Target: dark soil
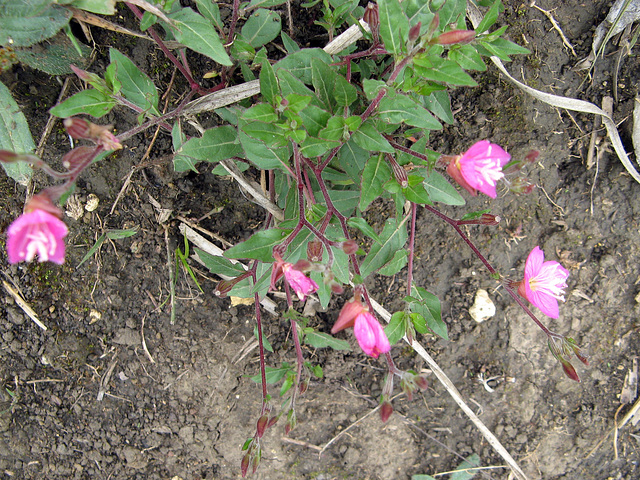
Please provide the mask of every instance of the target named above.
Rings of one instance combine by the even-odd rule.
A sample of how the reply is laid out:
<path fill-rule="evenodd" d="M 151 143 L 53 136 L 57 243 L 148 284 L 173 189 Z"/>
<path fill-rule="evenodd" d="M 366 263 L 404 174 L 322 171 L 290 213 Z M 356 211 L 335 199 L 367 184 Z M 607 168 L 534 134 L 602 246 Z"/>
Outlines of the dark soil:
<path fill-rule="evenodd" d="M 204 218 L 199 225 L 233 243 L 246 238 L 259 227 L 264 215 L 238 191 L 232 181 L 209 174 L 175 174 L 172 170 L 170 137 L 160 134 L 143 169 L 136 169 L 131 185 L 113 212 L 109 213 L 126 176 L 138 165 L 155 132 L 147 132 L 127 142 L 124 151 L 89 168 L 78 187 L 80 202 L 93 193 L 101 199 L 97 211 L 69 219 L 68 258 L 66 265 L 36 264 L 9 266 L 2 252 L 3 279 L 16 287 L 49 330 L 37 328 L 6 291 L 1 299 L 0 351 L 0 471 L 5 478 L 46 479 L 239 479 L 241 446 L 253 434 L 260 406 L 260 388 L 248 378 L 258 372 L 253 306 L 234 305 L 211 294 L 216 282 L 194 263 L 206 293 L 200 295 L 188 275 L 179 274 L 176 323 L 171 324 L 167 300 L 170 282 L 165 231 L 171 252 L 183 243 L 175 217 Z M 550 321 L 550 327 L 573 338 L 591 353 L 591 367 L 578 366 L 581 384 L 568 380 L 548 349 L 545 337 L 485 272 L 481 263 L 445 223 L 420 210 L 415 281 L 440 297 L 451 341 L 426 336 L 420 339 L 476 411 L 532 479 L 640 479 L 640 431 L 630 423 L 620 430 L 615 443 L 610 431 L 630 408 L 619 403 L 625 377 L 639 351 L 640 188 L 610 151 L 604 131 L 600 131 L 598 166 L 586 167 L 587 151 L 594 122 L 593 116 L 557 111 L 516 90 L 492 67 L 478 78 L 480 88 L 455 90 L 452 99 L 458 122 L 433 139 L 433 149 L 457 154 L 477 139 L 490 138 L 519 159 L 535 148 L 541 153 L 529 176 L 539 187 L 527 196 L 501 195 L 493 202 L 484 197 L 468 199 L 470 210 L 487 208 L 504 219 L 499 226 L 469 229 L 470 235 L 499 271 L 519 277 L 528 253 L 537 244 L 570 269 L 569 286 L 559 321 Z M 322 365 L 326 377 L 313 383 L 298 404 L 299 426 L 285 439 L 282 424 L 268 430 L 257 479 L 402 479 L 452 470 L 468 455 L 478 453 L 482 465 L 496 467 L 504 464 L 434 378 L 428 391 L 394 401 L 395 414 L 383 425 L 377 414 L 367 415 L 378 401 L 385 366 L 356 350 L 350 353 L 307 350 L 306 357 Z M 606 17 L 610 1 L 540 1 L 538 6 L 550 11 L 576 49 L 577 58 L 567 50 L 546 16 L 526 2 L 507 0 L 501 22 L 510 25 L 510 38 L 533 51 L 507 65 L 510 72 L 534 87 L 599 103 L 611 90 L 617 47 L 612 43 L 589 78 L 571 68 L 589 53 L 594 28 Z M 19 66 L 1 76 L 26 114 L 37 140 L 60 90 L 57 80 Z M 640 66 L 636 47 L 621 65 L 614 116 L 629 152 L 633 100 L 637 97 Z M 162 86 L 172 76 L 162 55 L 147 43 L 96 31 L 100 45 L 121 47 Z M 295 360 L 286 320 L 265 314 L 267 335 L 284 353 L 268 354 L 269 365 Z M 0 227 L 4 230 L 22 208 L 24 190 L 0 176 Z M 400 276 L 376 280 L 372 295 L 391 311 L 399 307 L 406 287 Z M 478 325 L 468 314 L 478 288 L 486 289 L 498 308 L 496 316 Z M 75 268 L 104 229 L 138 227 L 136 236 L 104 243 L 96 257 Z M 59 123 L 47 141 L 44 158 L 56 159 L 69 149 Z M 401 344 L 392 351 L 401 368 L 424 369 L 422 360 Z M 117 110 L 106 119 L 122 131 L 135 124 L 136 118 Z M 334 307 L 310 320 L 327 332 L 338 312 Z M 150 197 L 174 213 L 169 221 L 160 225 Z M 509 479 L 506 468 L 485 469 L 484 478 Z M 105 68 L 105 49 L 92 69 Z M 491 392 L 478 380 L 493 377 Z M 319 449 L 349 428 L 319 456 Z M 153 363 L 142 349 L 143 334 Z M 205 64 L 193 67 L 201 74 L 209 70 Z M 459 210 L 443 209 L 455 217 Z M 353 343 L 351 333 L 341 335 Z"/>

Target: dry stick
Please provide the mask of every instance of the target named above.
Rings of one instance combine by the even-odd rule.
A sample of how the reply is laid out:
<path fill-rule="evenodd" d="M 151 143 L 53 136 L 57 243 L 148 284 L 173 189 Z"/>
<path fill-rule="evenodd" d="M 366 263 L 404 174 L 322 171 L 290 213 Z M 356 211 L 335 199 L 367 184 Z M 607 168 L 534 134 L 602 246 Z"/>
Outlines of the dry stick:
<path fill-rule="evenodd" d="M 517 477 L 521 480 L 527 480 L 527 477 L 515 461 L 494 435 L 484 424 L 464 401 L 461 395 L 453 383 L 446 374 L 435 361 L 426 351 L 419 342 L 415 340 L 410 344 L 405 335 L 404 339 L 428 364 L 440 382 L 447 390 L 450 395 L 462 410 L 469 418 L 497 453 L 501 455 Z M 391 318 L 391 314 L 383 307 L 374 300 L 370 299 L 375 311 L 388 323 Z"/>
<path fill-rule="evenodd" d="M 147 347 L 144 334 L 144 325 L 146 317 L 146 313 L 142 318 L 141 325 L 141 332 L 142 346 L 145 353 L 149 359 L 151 363 L 156 363 L 152 356 L 151 355 Z"/>
<path fill-rule="evenodd" d="M 172 326 L 175 322 L 175 287 L 173 279 L 173 265 L 170 246 L 168 232 L 168 226 L 164 223 L 164 235 L 166 247 L 167 255 L 167 267 L 169 272 L 170 294 L 170 302 L 171 308 L 170 319 L 170 323 Z"/>
<path fill-rule="evenodd" d="M 638 412 L 640 409 L 640 397 L 638 399 L 630 410 L 625 415 L 621 421 L 619 425 L 617 423 L 598 443 L 589 453 L 587 456 L 587 458 L 591 457 L 600 447 L 611 434 L 616 432 L 626 425 Z"/>
<path fill-rule="evenodd" d="M 577 56 L 571 43 L 566 37 L 558 24 L 554 18 L 551 13 L 553 11 L 548 11 L 544 10 L 536 5 L 534 0 L 530 6 L 535 8 L 544 14 L 549 20 L 552 24 L 554 29 L 558 32 L 561 37 L 563 44 L 570 50 L 575 58 Z"/>
<path fill-rule="evenodd" d="M 48 329 L 38 318 L 35 312 L 27 303 L 17 291 L 7 282 L 3 279 L 3 286 L 7 291 L 14 299 L 16 303 L 33 322 L 44 331 L 47 331 Z"/>

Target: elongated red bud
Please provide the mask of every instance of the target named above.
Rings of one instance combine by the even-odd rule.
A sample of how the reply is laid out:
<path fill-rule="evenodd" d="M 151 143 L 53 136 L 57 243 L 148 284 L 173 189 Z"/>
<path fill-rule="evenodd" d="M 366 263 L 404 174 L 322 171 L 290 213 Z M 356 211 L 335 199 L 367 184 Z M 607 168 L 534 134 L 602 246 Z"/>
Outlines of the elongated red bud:
<path fill-rule="evenodd" d="M 459 225 L 482 225 L 493 226 L 498 225 L 501 220 L 500 216 L 484 213 L 480 217 L 473 219 L 465 220 L 461 220 L 456 223 Z"/>
<path fill-rule="evenodd" d="M 333 293 L 339 295 L 343 293 L 344 293 L 344 287 L 338 283 L 334 281 L 331 281 L 330 284 L 330 288 L 332 292 Z"/>
<path fill-rule="evenodd" d="M 68 134 L 74 139 L 86 139 L 90 138 L 91 133 L 90 124 L 88 121 L 78 117 L 70 117 L 63 120 L 63 124 Z"/>
<path fill-rule="evenodd" d="M 311 264 L 308 260 L 300 259 L 291 267 L 294 271 L 295 270 L 303 272 L 307 272 L 311 269 L 312 265 Z"/>
<path fill-rule="evenodd" d="M 569 361 L 561 359 L 562 366 L 565 374 L 568 378 L 577 382 L 580 382 L 580 379 L 575 369 Z"/>
<path fill-rule="evenodd" d="M 442 45 L 461 44 L 465 44 L 470 42 L 475 39 L 476 32 L 473 30 L 451 30 L 453 31 L 446 32 L 438 36 L 434 41 L 434 43 Z"/>
<path fill-rule="evenodd" d="M 387 154 L 386 158 L 388 162 L 392 168 L 393 173 L 396 180 L 401 186 L 403 188 L 408 188 L 408 175 L 405 169 L 401 166 L 398 163 L 393 156 Z"/>
<path fill-rule="evenodd" d="M 268 424 L 269 419 L 267 415 L 263 415 L 258 419 L 256 429 L 256 435 L 259 439 L 263 436 Z"/>
<path fill-rule="evenodd" d="M 278 416 L 272 416 L 269 420 L 267 426 L 267 428 L 269 428 L 276 424 L 279 418 Z"/>
<path fill-rule="evenodd" d="M 379 27 L 380 23 L 379 18 L 379 8 L 377 4 L 369 2 L 367 6 L 363 15 L 363 20 L 369 25 L 374 41 L 378 42 L 379 36 Z"/>
<path fill-rule="evenodd" d="M 421 27 L 422 26 L 421 22 L 418 22 L 417 24 L 412 27 L 411 28 L 409 32 L 408 39 L 410 42 L 414 42 L 419 38 Z"/>
<path fill-rule="evenodd" d="M 388 401 L 384 401 L 386 402 L 383 402 L 380 408 L 380 417 L 383 423 L 386 423 L 392 414 L 393 412 L 393 408 L 390 402 Z"/>
<path fill-rule="evenodd" d="M 13 152 L 5 150 L 0 150 L 0 162 L 5 163 L 13 163 L 19 161 L 21 156 Z"/>
<path fill-rule="evenodd" d="M 309 383 L 309 380 L 307 379 L 300 383 L 299 388 L 299 392 L 301 395 L 305 393 L 307 391 Z"/>
<path fill-rule="evenodd" d="M 421 376 L 416 376 L 414 380 L 416 384 L 420 389 L 425 390 L 428 388 L 428 382 L 425 377 Z"/>
<path fill-rule="evenodd" d="M 250 454 L 248 453 L 243 456 L 241 463 L 241 474 L 243 479 L 246 476 L 248 469 L 250 461 Z"/>

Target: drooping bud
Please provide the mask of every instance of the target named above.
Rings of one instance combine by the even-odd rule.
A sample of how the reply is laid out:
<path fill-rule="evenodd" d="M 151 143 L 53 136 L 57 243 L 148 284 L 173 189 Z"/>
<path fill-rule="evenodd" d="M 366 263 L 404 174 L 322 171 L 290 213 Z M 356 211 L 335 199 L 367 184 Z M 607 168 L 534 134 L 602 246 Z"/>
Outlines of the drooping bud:
<path fill-rule="evenodd" d="M 214 294 L 219 297 L 224 297 L 232 290 L 235 285 L 246 278 L 252 274 L 249 272 L 245 272 L 247 273 L 242 274 L 237 277 L 231 279 L 225 280 L 220 281 L 214 290 Z"/>
<path fill-rule="evenodd" d="M 379 43 L 379 27 L 380 23 L 379 16 L 379 9 L 377 4 L 369 2 L 367 6 L 363 15 L 363 20 L 369 25 L 375 43 Z"/>
<path fill-rule="evenodd" d="M 267 415 L 262 415 L 258 420 L 257 422 L 256 433 L 257 438 L 261 438 L 263 436 L 268 424 L 269 419 Z"/>
<path fill-rule="evenodd" d="M 307 245 L 307 257 L 309 261 L 314 262 L 321 262 L 322 260 L 324 248 L 322 242 L 316 240 L 310 241 Z"/>
<path fill-rule="evenodd" d="M 330 284 L 330 288 L 332 292 L 332 293 L 340 295 L 341 294 L 344 292 L 344 287 L 335 281 L 331 281 Z"/>
<path fill-rule="evenodd" d="M 359 247 L 356 241 L 351 239 L 346 241 L 342 242 L 341 246 L 342 250 L 345 254 L 350 255 L 354 254 L 358 251 Z"/>
<path fill-rule="evenodd" d="M 294 264 L 293 264 L 291 268 L 298 271 L 303 272 L 307 272 L 312 269 L 311 268 L 312 266 L 310 262 L 306 260 L 302 259 L 300 259 Z"/>
<path fill-rule="evenodd" d="M 427 31 L 427 38 L 431 38 L 437 30 L 439 26 L 439 14 L 440 13 L 436 12 L 431 22 Z"/>
<path fill-rule="evenodd" d="M 426 390 L 428 387 L 428 382 L 426 378 L 422 376 L 418 375 L 420 376 L 416 376 L 414 380 L 415 380 L 416 385 L 422 390 Z"/>
<path fill-rule="evenodd" d="M 309 384 L 309 379 L 306 379 L 300 383 L 299 388 L 299 392 L 301 395 L 305 393 L 307 391 Z"/>
<path fill-rule="evenodd" d="M 577 381 L 575 382 L 580 382 L 580 379 L 575 369 L 572 364 L 568 361 L 563 359 L 561 359 L 563 370 L 566 376 L 572 380 Z"/>
<path fill-rule="evenodd" d="M 81 118 L 77 117 L 70 117 L 63 120 L 63 124 L 68 134 L 74 139 L 85 139 L 89 138 L 90 134 L 90 122 Z"/>
<path fill-rule="evenodd" d="M 399 164 L 392 155 L 386 154 L 385 156 L 392 169 L 396 181 L 400 184 L 402 188 L 406 188 L 409 186 L 408 181 L 408 175 L 405 169 L 401 166 Z"/>
<path fill-rule="evenodd" d="M 83 166 L 87 166 L 91 159 L 95 154 L 95 147 L 81 146 L 75 148 L 64 155 L 61 160 L 62 165 L 69 171 L 74 171 Z"/>
<path fill-rule="evenodd" d="M 71 64 L 70 67 L 73 72 L 77 75 L 79 79 L 88 83 L 94 82 L 102 80 L 98 75 L 88 72 L 77 67 Z"/>
<path fill-rule="evenodd" d="M 32 212 L 37 210 L 41 210 L 55 216 L 60 219 L 64 218 L 63 217 L 63 213 L 61 209 L 56 206 L 51 198 L 45 190 L 31 197 L 27 202 L 24 207 L 24 212 L 27 213 Z"/>
<path fill-rule="evenodd" d="M 536 186 L 536 185 L 532 183 L 527 179 L 523 177 L 519 177 L 512 179 L 509 186 L 509 190 L 514 193 L 519 194 L 530 194 Z"/>
<path fill-rule="evenodd" d="M 69 135 L 75 139 L 87 139 L 101 146 L 106 150 L 117 150 L 122 148 L 122 145 L 117 137 L 116 138 L 110 130 L 114 127 L 110 125 L 105 126 L 97 125 L 78 117 L 71 117 L 64 120 L 63 123 Z"/>
<path fill-rule="evenodd" d="M 380 416 L 382 423 L 386 423 L 392 414 L 393 412 L 393 408 L 390 402 L 389 401 L 385 401 L 381 404 L 380 411 Z"/>
<path fill-rule="evenodd" d="M 498 225 L 501 220 L 500 216 L 484 213 L 480 217 L 473 219 L 465 220 L 461 220 L 456 223 L 459 225 L 479 225 L 494 226 Z"/>
<path fill-rule="evenodd" d="M 451 30 L 453 31 L 446 32 L 438 36 L 434 41 L 434 43 L 442 45 L 465 44 L 470 42 L 475 39 L 476 33 L 474 30 Z"/>
<path fill-rule="evenodd" d="M 279 416 L 275 415 L 270 418 L 267 424 L 267 428 L 269 428 L 276 424 L 279 419 Z"/>
<path fill-rule="evenodd" d="M 250 461 L 250 454 L 248 451 L 243 457 L 241 463 L 241 474 L 243 479 L 246 476 L 248 469 Z"/>

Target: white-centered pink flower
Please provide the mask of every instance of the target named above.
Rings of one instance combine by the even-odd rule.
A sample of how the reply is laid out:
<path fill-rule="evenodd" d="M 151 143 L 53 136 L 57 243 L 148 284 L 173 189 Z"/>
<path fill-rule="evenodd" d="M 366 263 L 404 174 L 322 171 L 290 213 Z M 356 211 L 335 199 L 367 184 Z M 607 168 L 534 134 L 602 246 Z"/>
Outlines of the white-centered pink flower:
<path fill-rule="evenodd" d="M 544 261 L 544 253 L 537 245 L 530 253 L 525 264 L 524 279 L 520 284 L 518 288 L 518 292 L 531 303 L 538 308 L 546 315 L 552 318 L 559 318 L 558 300 L 564 301 L 564 292 L 567 287 L 566 281 L 570 273 L 556 261 Z"/>
<path fill-rule="evenodd" d="M 307 296 L 317 291 L 319 287 L 315 281 L 305 275 L 302 271 L 296 270 L 292 264 L 288 263 L 284 263 L 281 267 L 285 277 L 285 279 L 295 292 L 300 301 L 304 301 Z"/>
<path fill-rule="evenodd" d="M 504 177 L 502 169 L 510 160 L 511 156 L 498 145 L 485 140 L 476 142 L 476 143 L 463 154 L 454 158 L 448 166 L 447 171 L 459 184 L 473 195 L 479 191 L 493 198 L 497 198 L 496 186 L 498 181 Z"/>
<path fill-rule="evenodd" d="M 35 209 L 18 217 L 9 227 L 7 231 L 7 249 L 9 262 L 13 264 L 23 261 L 32 261 L 37 255 L 40 262 L 50 261 L 59 264 L 63 264 L 65 256 L 65 245 L 63 239 L 67 234 L 68 230 L 64 222 L 54 215 L 43 210 Z"/>

